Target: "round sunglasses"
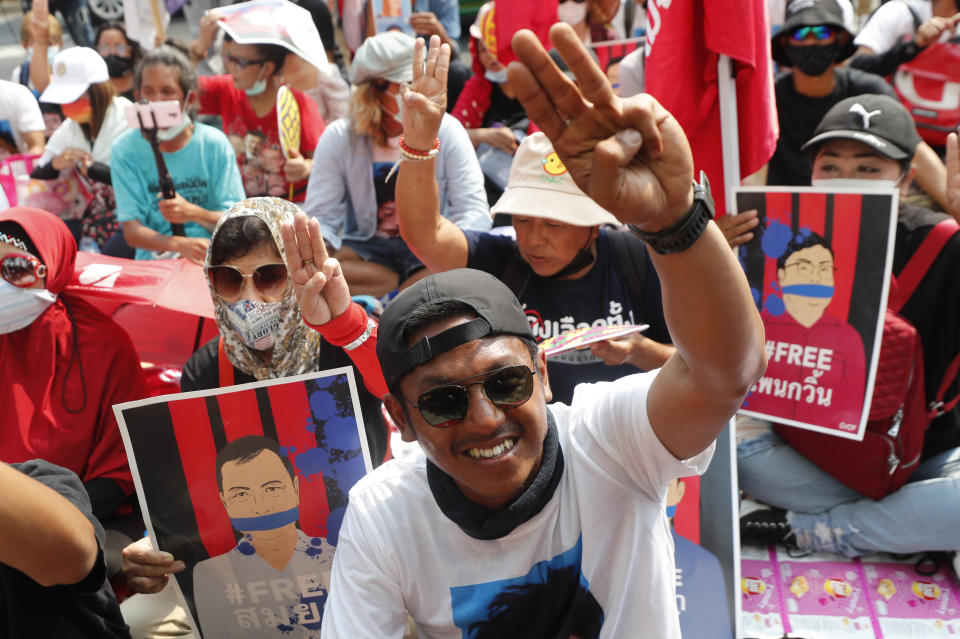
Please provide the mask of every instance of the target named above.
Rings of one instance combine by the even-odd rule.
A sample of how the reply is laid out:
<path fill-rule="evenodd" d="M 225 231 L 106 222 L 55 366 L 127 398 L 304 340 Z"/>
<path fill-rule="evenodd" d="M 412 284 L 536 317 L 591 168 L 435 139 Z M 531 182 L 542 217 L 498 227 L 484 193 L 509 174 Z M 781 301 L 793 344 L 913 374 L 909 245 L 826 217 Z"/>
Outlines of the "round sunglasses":
<path fill-rule="evenodd" d="M 47 274 L 47 267 L 35 257 L 27 254 L 12 253 L 0 258 L 0 276 L 12 285 L 22 288 L 27 288 L 32 286 Z"/>
<path fill-rule="evenodd" d="M 478 384 L 482 385 L 483 391 L 489 401 L 500 409 L 513 409 L 523 404 L 532 396 L 534 372 L 525 365 L 514 365 L 478 375 L 471 376 L 455 382 L 430 389 L 419 395 L 417 403 L 409 402 L 413 406 L 418 408 L 424 420 L 432 426 L 439 428 L 449 428 L 466 417 L 469 406 L 469 387 Z M 463 382 L 480 376 L 485 374 L 485 378 L 465 384 Z"/>
<path fill-rule="evenodd" d="M 237 267 L 226 265 L 211 266 L 206 270 L 214 291 L 222 298 L 234 298 L 241 292 L 245 278 L 252 278 L 255 287 L 264 296 L 277 298 L 281 297 L 288 284 L 288 275 L 286 265 L 281 263 L 259 265 L 250 273 L 244 273 Z"/>
<path fill-rule="evenodd" d="M 805 40 L 809 34 L 813 34 L 815 41 L 823 41 L 829 39 L 834 33 L 834 29 L 826 25 L 816 25 L 812 26 L 806 26 L 795 29 L 791 34 L 791 39 L 797 42 L 801 42 Z"/>

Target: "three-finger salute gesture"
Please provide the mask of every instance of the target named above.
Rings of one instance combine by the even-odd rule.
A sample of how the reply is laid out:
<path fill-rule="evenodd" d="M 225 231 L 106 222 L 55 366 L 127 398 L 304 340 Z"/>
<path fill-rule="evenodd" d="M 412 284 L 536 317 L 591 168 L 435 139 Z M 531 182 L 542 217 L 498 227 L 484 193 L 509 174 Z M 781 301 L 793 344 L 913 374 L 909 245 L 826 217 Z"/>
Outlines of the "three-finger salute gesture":
<path fill-rule="evenodd" d="M 285 259 L 294 290 L 304 321 L 315 326 L 321 325 L 340 315 L 349 307 L 351 300 L 348 286 L 337 259 L 329 257 L 322 236 L 319 222 L 313 218 L 308 219 L 304 213 L 299 212 L 294 215 L 294 224 L 284 223 L 281 227 Z"/>
<path fill-rule="evenodd" d="M 413 81 L 409 86 L 403 85 L 400 90 L 404 106 L 402 115 L 403 133 L 405 145 L 420 150 L 428 150 L 434 146 L 446 106 L 446 91 L 451 51 L 449 44 L 441 44 L 439 36 L 431 36 L 425 61 L 424 41 L 418 38 L 415 43 L 413 62 Z"/>
<path fill-rule="evenodd" d="M 633 223 L 646 232 L 655 232 L 671 226 L 687 212 L 693 201 L 693 162 L 689 145 L 680 124 L 653 97 L 644 94 L 624 100 L 616 96 L 605 75 L 590 57 L 571 26 L 559 22 L 550 28 L 550 39 L 577 78 L 579 87 L 558 69 L 533 33 L 527 30 L 517 31 L 511 44 L 520 61 L 509 65 L 510 82 L 528 115 L 550 139 L 556 151 L 579 187 L 589 196 L 623 222 Z"/>

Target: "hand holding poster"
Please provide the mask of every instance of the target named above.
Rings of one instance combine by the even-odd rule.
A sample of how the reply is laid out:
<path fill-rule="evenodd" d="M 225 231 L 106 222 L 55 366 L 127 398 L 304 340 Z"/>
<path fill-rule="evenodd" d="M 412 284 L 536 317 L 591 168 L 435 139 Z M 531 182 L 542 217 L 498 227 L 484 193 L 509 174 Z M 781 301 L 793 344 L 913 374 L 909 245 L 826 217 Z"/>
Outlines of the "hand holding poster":
<path fill-rule="evenodd" d="M 371 468 L 352 369 L 344 368 L 290 378 L 144 400 L 115 407 L 142 509 L 155 548 L 169 552 L 187 567 L 172 580 L 203 637 L 318 638 L 340 524 L 346 508 L 348 490 Z"/>
<path fill-rule="evenodd" d="M 892 189 L 869 192 L 800 188 L 796 189 L 744 189 L 736 195 L 739 211 L 758 210 L 760 221 L 752 241 L 740 247 L 739 255 L 765 325 L 768 365 L 765 375 L 752 387 L 740 412 L 780 423 L 861 441 L 866 425 L 878 357 L 892 264 L 897 198 Z"/>
<path fill-rule="evenodd" d="M 285 158 L 290 160 L 290 152 L 299 150 L 301 138 L 301 118 L 299 106 L 292 92 L 285 84 L 278 89 L 277 100 L 277 113 L 279 137 L 282 151 Z M 289 191 L 289 197 L 292 201 L 294 185 L 290 182 Z"/>

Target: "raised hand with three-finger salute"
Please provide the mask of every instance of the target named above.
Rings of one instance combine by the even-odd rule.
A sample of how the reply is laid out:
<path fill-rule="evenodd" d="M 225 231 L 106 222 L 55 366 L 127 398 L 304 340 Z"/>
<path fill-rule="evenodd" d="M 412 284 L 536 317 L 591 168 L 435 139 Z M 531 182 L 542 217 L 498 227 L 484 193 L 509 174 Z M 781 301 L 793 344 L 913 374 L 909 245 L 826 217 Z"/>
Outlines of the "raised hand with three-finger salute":
<path fill-rule="evenodd" d="M 592 60 L 573 29 L 561 22 L 550 28 L 550 39 L 578 79 L 580 88 L 555 65 L 534 34 L 526 30 L 519 31 L 513 38 L 513 48 L 520 61 L 511 63 L 508 70 L 510 81 L 527 114 L 550 139 L 556 151 L 578 186 L 593 199 L 623 222 L 633 224 L 647 232 L 655 232 L 671 226 L 685 214 L 692 204 L 693 159 L 684 131 L 676 119 L 651 96 L 643 94 L 624 99 L 616 95 L 603 72 Z"/>
<path fill-rule="evenodd" d="M 428 151 L 435 145 L 446 106 L 447 93 L 446 91 L 451 51 L 449 44 L 441 44 L 440 38 L 434 35 L 430 37 L 429 48 L 424 59 L 425 47 L 423 39 L 417 39 L 414 46 L 413 71 L 413 81 L 408 85 L 401 85 L 400 91 L 404 107 L 402 112 L 403 138 L 406 146 L 417 150 Z"/>
<path fill-rule="evenodd" d="M 336 258 L 329 257 L 323 239 L 319 223 L 316 219 L 307 217 L 303 212 L 297 212 L 293 224 L 285 223 L 281 228 L 286 264 L 304 320 L 310 325 L 319 326 L 343 314 L 351 304 L 351 296 L 339 262 Z"/>

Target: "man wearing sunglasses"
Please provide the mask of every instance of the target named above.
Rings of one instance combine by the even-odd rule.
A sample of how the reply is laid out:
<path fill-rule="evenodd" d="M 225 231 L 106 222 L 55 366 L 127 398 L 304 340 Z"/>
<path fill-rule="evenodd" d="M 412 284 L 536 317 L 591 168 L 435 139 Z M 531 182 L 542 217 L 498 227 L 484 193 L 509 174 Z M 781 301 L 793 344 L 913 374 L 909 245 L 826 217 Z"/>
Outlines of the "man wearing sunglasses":
<path fill-rule="evenodd" d="M 325 638 L 402 637 L 409 612 L 421 637 L 471 636 L 480 621 L 493 617 L 502 593 L 546 582 L 559 594 L 535 612 L 538 628 L 522 635 L 530 638 L 579 636 L 575 623 L 594 604 L 602 610 L 602 628 L 588 632 L 587 637 L 647 636 L 674 639 L 681 636 L 674 592 L 675 570 L 665 500 L 668 484 L 676 477 L 701 473 L 709 462 L 714 440 L 765 366 L 762 326 L 742 272 L 710 214 L 702 189 L 692 185 L 693 167 L 689 146 L 678 122 L 648 95 L 620 101 L 569 25 L 556 24 L 550 38 L 577 77 L 584 93 L 557 68 L 532 32 L 521 30 L 512 41 L 520 62 L 508 70 L 525 109 L 551 140 L 559 158 L 587 194 L 646 239 L 663 287 L 663 302 L 677 350 L 661 369 L 606 383 L 579 386 L 570 405 L 552 404 L 544 356 L 534 346 L 523 310 L 509 289 L 490 274 L 464 268 L 430 276 L 400 293 L 384 310 L 376 349 L 389 390 L 384 403 L 406 441 L 418 441 L 424 454 L 386 463 L 354 487 L 341 530 L 321 636 Z M 415 50 L 415 73 L 442 82 L 450 50 L 432 38 L 424 67 L 422 43 Z M 416 80 L 404 94 L 404 107 L 422 112 L 426 98 Z M 401 174 L 424 162 L 402 163 Z"/>
<path fill-rule="evenodd" d="M 773 60 L 779 65 L 791 69 L 776 78 L 775 88 L 780 134 L 776 150 L 767 167 L 765 184 L 799 186 L 808 184 L 810 171 L 809 158 L 800 148 L 812 137 L 815 127 L 833 105 L 846 98 L 863 94 L 881 94 L 895 97 L 893 90 L 882 77 L 840 64 L 854 53 L 852 34 L 844 27 L 843 14 L 837 0 L 791 0 L 787 6 L 784 26 L 771 39 Z M 918 147 L 915 159 L 918 168 L 917 179 L 918 186 L 945 208 L 948 204 L 944 187 L 946 172 L 944 165 L 932 148 L 923 143 Z"/>

